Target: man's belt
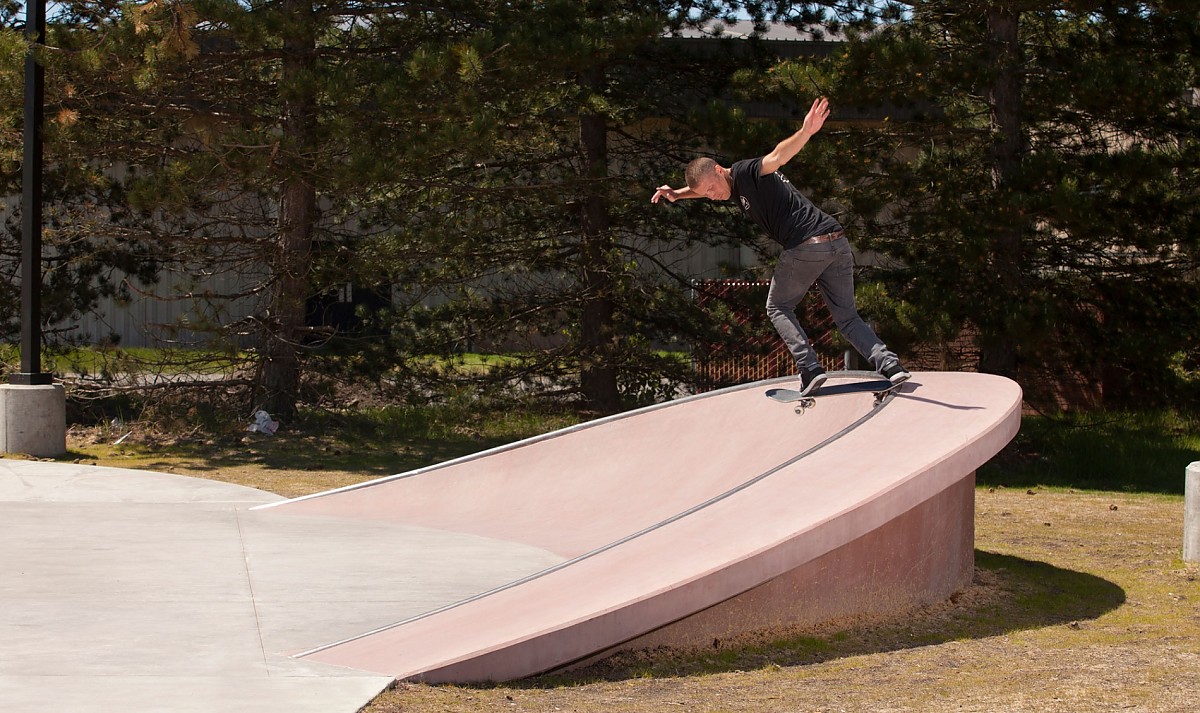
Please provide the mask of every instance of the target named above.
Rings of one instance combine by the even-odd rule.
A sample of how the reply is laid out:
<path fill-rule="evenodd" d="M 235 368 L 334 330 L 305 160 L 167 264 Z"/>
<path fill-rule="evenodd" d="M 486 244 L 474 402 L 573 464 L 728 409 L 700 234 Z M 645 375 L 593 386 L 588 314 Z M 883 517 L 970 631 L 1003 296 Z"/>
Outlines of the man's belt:
<path fill-rule="evenodd" d="M 844 231 L 835 231 L 830 233 L 813 236 L 808 238 L 802 242 L 809 243 L 822 243 L 831 242 L 839 239 L 844 236 Z"/>

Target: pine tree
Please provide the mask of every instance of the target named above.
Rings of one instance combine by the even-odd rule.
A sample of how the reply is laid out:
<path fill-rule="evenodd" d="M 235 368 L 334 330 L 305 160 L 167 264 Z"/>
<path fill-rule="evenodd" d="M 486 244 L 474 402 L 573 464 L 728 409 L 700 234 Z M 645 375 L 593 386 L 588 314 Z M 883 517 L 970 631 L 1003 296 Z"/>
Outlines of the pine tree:
<path fill-rule="evenodd" d="M 175 293 L 154 296 L 195 302 L 189 320 L 167 335 L 176 339 L 199 338 L 231 348 L 250 346 L 257 352 L 254 405 L 286 418 L 295 412 L 305 359 L 329 334 L 306 324 L 306 304 L 333 287 L 382 270 L 355 254 L 371 238 L 370 220 L 381 204 L 409 200 L 440 176 L 447 156 L 462 156 L 473 137 L 473 101 L 463 88 L 479 80 L 492 4 L 483 2 L 305 2 L 301 0 L 153 0 L 133 7 L 109 2 L 69 2 L 58 26 L 53 112 L 63 119 L 52 142 L 55 162 L 78 179 L 63 200 L 80 205 L 79 182 L 95 186 L 111 228 L 105 232 L 140 250 L 139 269 L 127 269 L 148 298 L 154 272 L 174 270 L 188 276 Z M 430 130 L 442 123 L 459 124 L 457 134 Z"/>
<path fill-rule="evenodd" d="M 1196 84 L 1200 16 L 1192 4 L 1169 2 L 974 2 L 860 3 L 880 25 L 825 63 L 795 63 L 774 73 L 775 88 L 818 86 L 844 108 L 890 106 L 894 114 L 883 126 L 844 131 L 845 141 L 825 145 L 839 177 L 828 189 L 838 190 L 865 233 L 858 243 L 897 258 L 902 266 L 888 280 L 912 329 L 948 339 L 965 325 L 978 331 L 979 369 L 1013 375 L 1019 367 L 1065 380 L 1077 373 L 1104 385 L 1105 399 L 1119 398 L 1133 382 L 1144 388 L 1170 384 L 1170 361 L 1195 348 L 1197 227 L 1196 162 L 1197 113 L 1191 90 Z"/>
<path fill-rule="evenodd" d="M 470 212 L 459 217 L 477 236 L 453 234 L 428 278 L 453 290 L 431 325 L 463 324 L 473 337 L 459 342 L 516 350 L 520 359 L 505 376 L 552 382 L 581 395 L 588 408 L 601 414 L 615 411 L 632 400 L 663 395 L 665 377 L 681 378 L 681 370 L 654 350 L 704 327 L 689 300 L 688 277 L 672 265 L 696 243 L 728 240 L 728 235 L 692 215 L 669 215 L 648 205 L 649 189 L 677 171 L 702 138 L 689 128 L 690 116 L 701 114 L 709 96 L 722 91 L 736 65 L 720 53 L 686 58 L 662 38 L 671 28 L 711 18 L 715 4 L 590 1 L 528 3 L 510 22 L 492 25 L 505 52 L 498 60 L 502 93 L 485 103 L 496 121 L 497 151 L 483 150 L 473 159 L 485 172 L 454 172 L 445 179 L 453 190 L 481 197 Z"/>
<path fill-rule="evenodd" d="M 646 212 L 644 192 L 679 157 L 678 143 L 643 129 L 625 132 L 646 118 L 686 114 L 673 93 L 720 74 L 655 65 L 668 57 L 655 45 L 665 29 L 712 14 L 695 3 L 443 2 L 439 4 L 212 0 L 154 0 L 134 7 L 110 2 L 69 2 L 59 20 L 52 111 L 62 118 L 53 142 L 54 162 L 75 178 L 62 186 L 61 205 L 99 205 L 99 234 L 131 251 L 114 286 L 136 297 L 193 301 L 190 319 L 162 335 L 177 341 L 204 339 L 231 349 L 252 345 L 257 361 L 255 405 L 285 418 L 293 412 L 304 365 L 314 343 L 329 351 L 328 335 L 305 325 L 305 303 L 339 283 L 371 281 L 396 287 L 397 340 L 347 344 L 375 374 L 416 353 L 466 347 L 458 325 L 500 347 L 522 335 L 567 336 L 560 349 L 528 352 L 521 373 L 577 374 L 578 388 L 597 412 L 619 409 L 618 391 L 661 390 L 664 364 L 652 346 L 678 337 L 677 316 L 688 308 L 685 276 L 657 277 L 676 241 L 659 241 L 661 212 Z M 173 273 L 176 293 L 152 286 L 157 275 Z M 84 197 L 79 186 L 93 186 L 94 198 Z M 85 236 L 84 222 L 67 221 Z"/>
<path fill-rule="evenodd" d="M 120 220 L 120 211 L 114 214 L 104 207 L 110 196 L 105 183 L 63 151 L 62 137 L 72 132 L 78 119 L 78 112 L 62 103 L 64 93 L 73 91 L 72 84 L 59 81 L 58 70 L 64 61 L 60 50 L 61 20 L 50 24 L 49 48 L 34 49 L 38 62 L 51 65 L 50 106 L 44 131 L 46 146 L 44 189 L 43 274 L 41 309 L 44 336 L 50 344 L 91 338 L 74 332 L 73 324 L 104 296 L 123 296 L 122 284 L 106 279 L 116 269 L 149 281 L 153 278 L 154 256 L 121 238 L 120 231 L 112 229 L 112 220 Z M 0 270 L 7 276 L 0 291 L 0 334 L 10 338 L 20 331 L 19 305 L 21 250 L 21 177 L 22 173 L 24 61 L 30 46 L 24 31 L 24 8 L 17 2 L 0 2 L 0 195 L 7 197 L 0 204 Z M 75 21 L 72 7 L 66 7 L 67 21 Z"/>

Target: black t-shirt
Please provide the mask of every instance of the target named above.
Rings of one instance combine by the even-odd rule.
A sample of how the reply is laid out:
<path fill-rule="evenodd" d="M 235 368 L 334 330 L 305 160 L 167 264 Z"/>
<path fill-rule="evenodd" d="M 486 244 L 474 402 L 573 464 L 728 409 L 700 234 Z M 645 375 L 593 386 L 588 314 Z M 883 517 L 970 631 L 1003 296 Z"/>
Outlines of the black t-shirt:
<path fill-rule="evenodd" d="M 735 162 L 731 167 L 732 185 L 731 200 L 737 201 L 743 211 L 768 233 L 770 237 L 786 249 L 796 246 L 813 236 L 826 234 L 844 229 L 837 220 L 822 211 L 796 189 L 780 171 L 760 177 L 762 157 Z"/>

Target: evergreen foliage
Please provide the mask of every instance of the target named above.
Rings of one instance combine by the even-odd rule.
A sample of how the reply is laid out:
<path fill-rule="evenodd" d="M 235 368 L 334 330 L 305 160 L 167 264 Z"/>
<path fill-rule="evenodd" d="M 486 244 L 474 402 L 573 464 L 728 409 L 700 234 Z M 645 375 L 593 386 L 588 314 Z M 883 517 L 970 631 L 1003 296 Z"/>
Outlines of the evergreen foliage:
<path fill-rule="evenodd" d="M 128 296 L 122 285 L 107 279 L 115 268 L 148 280 L 155 272 L 156 256 L 126 242 L 119 224 L 126 212 L 104 178 L 64 154 L 63 148 L 72 133 L 78 130 L 79 112 L 61 100 L 77 91 L 74 84 L 48 86 L 49 103 L 55 108 L 47 113 L 44 194 L 44 280 L 41 306 L 46 336 L 72 338 L 71 324 L 105 296 Z M 12 1 L 0 3 L 0 196 L 7 196 L 0 204 L 0 271 L 5 277 L 0 283 L 0 337 L 13 340 L 20 332 L 20 205 L 23 151 L 24 65 L 31 46 L 25 34 L 23 6 Z M 34 52 L 39 61 L 56 66 L 62 65 L 63 55 L 40 48 Z"/>
<path fill-rule="evenodd" d="M 392 234 L 374 243 L 388 265 L 406 264 L 412 272 L 397 281 L 409 286 L 426 286 L 389 331 L 403 338 L 388 348 L 438 354 L 497 349 L 514 352 L 516 358 L 489 376 L 509 388 L 520 382 L 555 391 L 580 394 L 587 408 L 603 413 L 667 395 L 690 376 L 687 363 L 659 353 L 664 346 L 686 346 L 700 334 L 717 339 L 715 327 L 692 304 L 689 275 L 679 266 L 698 245 L 727 242 L 731 235 L 693 216 L 681 222 L 648 204 L 649 188 L 682 165 L 705 137 L 691 125 L 708 98 L 721 92 L 736 64 L 718 52 L 698 57 L 660 42 L 665 29 L 709 20 L 689 3 L 559 1 L 526 4 L 507 21 L 494 23 L 496 70 L 473 94 L 493 133 L 459 163 L 450 163 L 439 181 L 427 187 L 425 203 L 442 207 L 412 222 L 415 230 Z M 406 223 L 395 202 L 383 207 L 382 224 Z"/>
<path fill-rule="evenodd" d="M 50 43 L 56 50 L 53 99 L 62 132 L 47 139 L 57 151 L 48 161 L 106 193 L 97 208 L 111 212 L 114 240 L 156 258 L 152 266 L 184 275 L 174 293 L 155 297 L 195 302 L 187 324 L 171 325 L 165 337 L 253 347 L 258 355 L 255 404 L 285 417 L 294 412 L 305 355 L 330 336 L 306 313 L 312 299 L 344 283 L 372 284 L 386 277 L 386 266 L 359 259 L 360 246 L 384 230 L 404 230 L 435 206 L 423 205 L 423 192 L 487 133 L 487 116 L 472 89 L 481 81 L 487 53 L 496 49 L 488 27 L 505 3 L 308 2 L 293 0 L 153 0 L 133 7 L 109 2 L 69 2 Z M 381 204 L 406 205 L 407 218 L 383 228 L 371 216 Z M 234 309 L 250 316 L 231 320 Z"/>
<path fill-rule="evenodd" d="M 490 374 L 498 384 L 577 394 L 591 411 L 608 412 L 664 396 L 690 377 L 686 361 L 661 355 L 661 348 L 745 337 L 697 310 L 685 261 L 700 246 L 755 241 L 753 229 L 734 210 L 697 200 L 665 212 L 648 203 L 653 186 L 676 180 L 685 161 L 702 152 L 727 160 L 762 154 L 797 125 L 751 120 L 740 103 L 765 98 L 803 108 L 818 94 L 832 98 L 836 120 L 805 151 L 792 177 L 854 232 L 855 244 L 885 258 L 859 295 L 895 347 L 976 336 L 982 352 L 967 368 L 1102 381 L 1106 398 L 1170 389 L 1173 370 L 1194 369 L 1200 331 L 1197 208 L 1197 69 L 1200 11 L 1187 1 L 826 1 L 439 0 L 433 3 L 275 0 L 76 0 L 58 4 L 41 58 L 47 64 L 46 321 L 69 324 L 103 297 L 184 300 L 192 306 L 186 323 L 158 326 L 162 338 L 251 356 L 252 403 L 284 418 L 295 410 L 306 376 L 329 366 L 426 394 L 427 356 L 496 349 L 514 353 Z M 0 0 L 0 178 L 5 196 L 19 193 L 23 38 L 17 2 Z M 758 26 L 786 20 L 820 38 L 845 39 L 831 55 L 775 62 L 768 43 L 746 40 L 671 41 L 670 34 L 739 14 Z M 10 201 L 2 214 L 0 329 L 16 333 L 19 212 Z M 372 297 L 353 318 L 330 325 L 319 310 L 347 285 Z M 892 113 L 883 123 L 858 120 L 883 106 Z"/>
<path fill-rule="evenodd" d="M 815 84 L 841 108 L 892 106 L 895 113 L 882 125 L 849 129 L 823 146 L 831 169 L 827 186 L 844 200 L 862 233 L 858 245 L 893 258 L 896 268 L 880 274 L 896 304 L 893 317 L 916 339 L 950 342 L 964 330 L 978 335 L 980 369 L 1002 373 L 1047 374 L 1054 380 L 1082 379 L 1101 384 L 1105 400 L 1118 402 L 1155 393 L 1165 397 L 1175 386 L 1170 361 L 1199 349 L 1200 289 L 1196 271 L 1200 234 L 1197 186 L 1197 59 L 1200 55 L 1200 11 L 1193 4 L 1165 2 L 1043 2 L 1003 3 L 973 2 L 856 3 L 875 18 L 893 18 L 851 38 L 843 51 L 823 62 L 793 62 L 775 69 L 768 85 L 781 92 Z M 1014 32 L 1008 39 L 996 28 L 1006 22 Z"/>

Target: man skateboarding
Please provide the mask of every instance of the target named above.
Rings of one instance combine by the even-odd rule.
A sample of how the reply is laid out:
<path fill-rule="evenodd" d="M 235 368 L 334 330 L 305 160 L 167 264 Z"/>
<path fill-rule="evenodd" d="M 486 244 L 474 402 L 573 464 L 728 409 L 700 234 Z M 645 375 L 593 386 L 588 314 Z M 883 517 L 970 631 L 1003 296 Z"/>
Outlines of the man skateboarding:
<path fill-rule="evenodd" d="M 675 190 L 666 184 L 657 188 L 650 201 L 702 198 L 719 201 L 736 200 L 742 211 L 783 247 L 773 274 L 767 300 L 767 313 L 798 366 L 802 395 L 814 393 L 827 378 L 794 310 L 814 282 L 818 286 L 840 332 L 877 371 L 896 385 L 908 379 L 910 374 L 858 313 L 854 302 L 853 255 L 841 224 L 806 199 L 780 171 L 821 128 L 829 114 L 827 98 L 815 100 L 800 129 L 763 157 L 738 161 L 725 168 L 709 157 L 696 158 L 685 169 L 686 186 Z"/>

